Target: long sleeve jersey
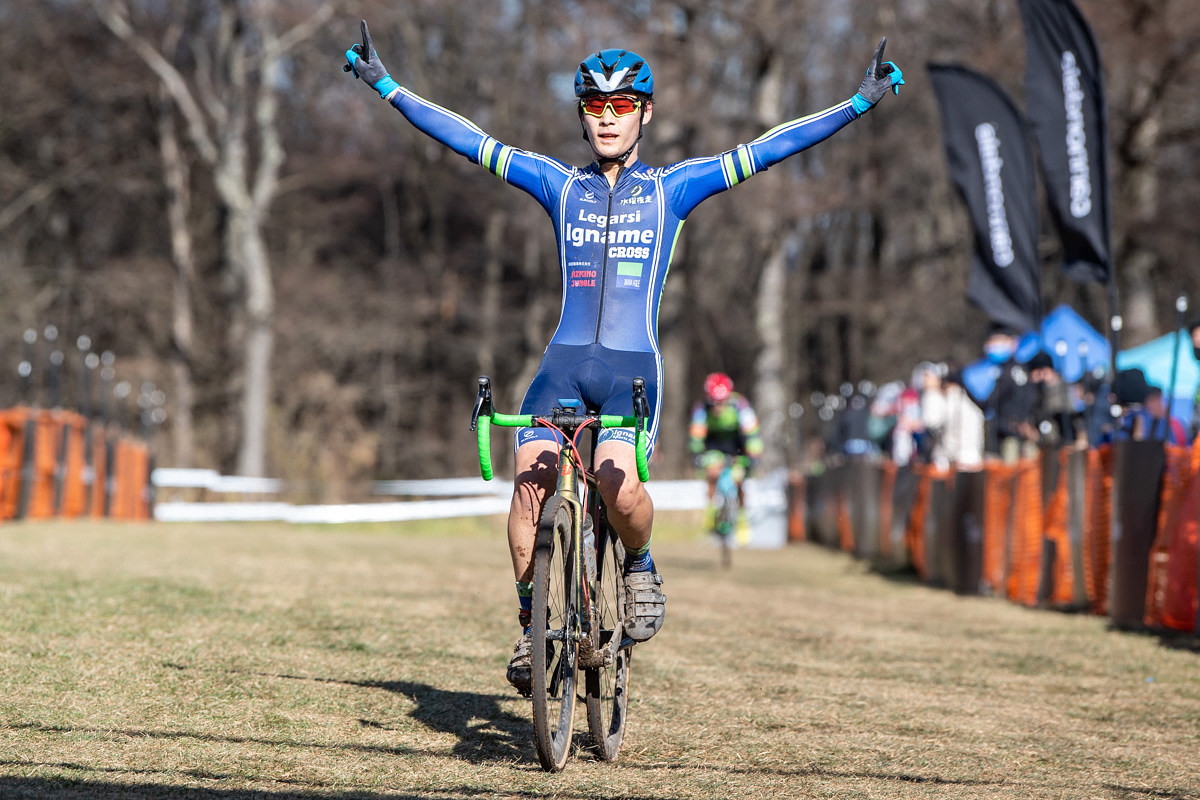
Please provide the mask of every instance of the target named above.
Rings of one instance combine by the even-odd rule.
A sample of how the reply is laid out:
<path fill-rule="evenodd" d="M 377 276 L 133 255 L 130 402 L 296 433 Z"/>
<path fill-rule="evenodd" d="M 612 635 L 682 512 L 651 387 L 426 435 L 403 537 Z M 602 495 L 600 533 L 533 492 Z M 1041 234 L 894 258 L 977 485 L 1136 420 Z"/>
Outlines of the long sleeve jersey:
<path fill-rule="evenodd" d="M 612 188 L 595 163 L 581 169 L 553 158 L 504 145 L 461 116 L 425 100 L 401 87 L 386 98 L 418 129 L 537 199 L 554 223 L 562 281 L 562 310 L 551 344 L 580 345 L 598 344 L 614 350 L 659 353 L 657 331 L 659 306 L 674 247 L 687 215 L 702 201 L 827 138 L 858 116 L 849 100 L 818 113 L 780 125 L 751 142 L 719 155 L 687 160 L 657 169 L 638 162 L 623 171 Z"/>

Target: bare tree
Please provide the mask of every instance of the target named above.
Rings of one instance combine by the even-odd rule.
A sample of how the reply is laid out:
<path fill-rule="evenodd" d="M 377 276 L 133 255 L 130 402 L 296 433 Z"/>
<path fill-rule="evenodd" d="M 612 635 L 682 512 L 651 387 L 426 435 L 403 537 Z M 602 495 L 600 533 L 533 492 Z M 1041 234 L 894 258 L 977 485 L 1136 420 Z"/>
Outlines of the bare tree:
<path fill-rule="evenodd" d="M 283 59 L 289 50 L 313 34 L 334 12 L 333 4 L 320 4 L 313 13 L 280 36 L 268 4 L 222 0 L 218 8 L 211 49 L 205 36 L 192 36 L 195 62 L 190 81 L 134 24 L 129 4 L 120 0 L 92 0 L 103 22 L 117 37 L 128 44 L 160 80 L 186 122 L 191 142 L 212 174 L 214 184 L 225 208 L 224 251 L 226 266 L 237 288 L 240 313 L 231 329 L 241 345 L 241 440 L 237 467 L 240 474 L 263 475 L 266 469 L 267 416 L 270 399 L 270 369 L 273 347 L 274 297 L 269 256 L 262 228 L 276 194 L 284 153 L 277 125 Z"/>

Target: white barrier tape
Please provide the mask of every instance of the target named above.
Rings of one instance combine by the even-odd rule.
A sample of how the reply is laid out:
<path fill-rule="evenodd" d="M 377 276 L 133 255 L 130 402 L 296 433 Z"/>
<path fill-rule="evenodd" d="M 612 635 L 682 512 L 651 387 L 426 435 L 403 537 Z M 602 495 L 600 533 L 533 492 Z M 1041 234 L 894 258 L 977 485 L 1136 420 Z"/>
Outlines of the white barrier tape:
<path fill-rule="evenodd" d="M 282 521 L 294 523 L 352 523 L 389 522 L 504 514 L 508 512 L 512 484 L 504 481 L 485 482 L 480 479 L 447 479 L 434 481 L 403 481 L 405 493 L 420 496 L 437 496 L 450 493 L 451 486 L 466 495 L 471 488 L 488 490 L 476 496 L 418 501 L 329 505 L 295 505 L 278 502 L 163 502 L 155 504 L 155 518 L 161 521 L 181 522 L 252 521 Z M 705 482 L 697 480 L 675 481 L 652 481 L 646 485 L 657 510 L 701 510 L 707 505 Z M 786 497 L 769 475 L 760 480 L 753 478 L 746 481 L 747 509 L 752 515 L 757 509 L 767 513 L 782 511 L 786 505 Z"/>

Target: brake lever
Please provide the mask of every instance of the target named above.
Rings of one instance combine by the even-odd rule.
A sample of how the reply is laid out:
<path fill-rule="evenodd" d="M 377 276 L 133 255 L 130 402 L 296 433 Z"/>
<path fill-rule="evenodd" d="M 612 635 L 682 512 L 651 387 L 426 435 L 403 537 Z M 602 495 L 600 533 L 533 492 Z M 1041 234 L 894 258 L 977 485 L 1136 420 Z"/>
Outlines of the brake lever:
<path fill-rule="evenodd" d="M 478 379 L 478 391 L 472 414 L 472 418 L 470 428 L 472 432 L 476 431 L 480 415 L 489 416 L 493 413 L 493 401 L 490 383 L 490 378 L 486 376 L 480 376 Z"/>

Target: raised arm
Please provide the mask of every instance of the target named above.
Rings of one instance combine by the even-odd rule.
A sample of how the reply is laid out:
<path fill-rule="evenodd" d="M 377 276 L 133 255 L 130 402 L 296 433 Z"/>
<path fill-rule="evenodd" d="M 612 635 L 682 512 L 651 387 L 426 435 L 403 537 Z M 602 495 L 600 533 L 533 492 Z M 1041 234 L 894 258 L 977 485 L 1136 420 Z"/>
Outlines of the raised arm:
<path fill-rule="evenodd" d="M 357 43 L 345 52 L 346 63 L 343 69 L 359 78 L 404 115 L 417 129 L 475 163 L 483 166 L 504 180 L 530 193 L 545 206 L 552 201 L 553 185 L 562 181 L 570 172 L 569 168 L 554 159 L 507 146 L 487 134 L 468 119 L 422 98 L 397 84 L 381 62 L 371 40 L 365 19 L 361 22 L 362 44 Z"/>
<path fill-rule="evenodd" d="M 851 98 L 820 112 L 781 124 L 750 142 L 718 156 L 682 162 L 671 170 L 681 170 L 678 188 L 672 199 L 677 214 L 683 218 L 707 197 L 730 188 L 757 173 L 828 138 L 875 106 L 889 90 L 898 94 L 900 85 L 905 83 L 900 69 L 892 62 L 882 62 L 885 37 L 880 40 L 858 91 Z"/>

